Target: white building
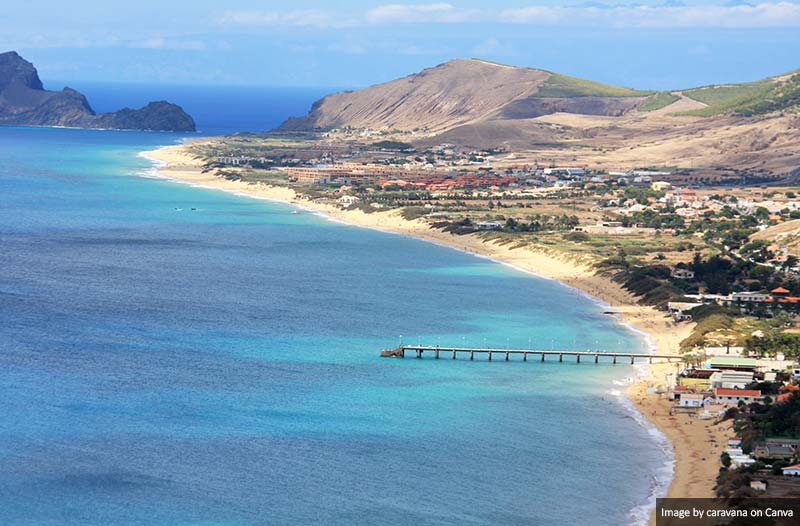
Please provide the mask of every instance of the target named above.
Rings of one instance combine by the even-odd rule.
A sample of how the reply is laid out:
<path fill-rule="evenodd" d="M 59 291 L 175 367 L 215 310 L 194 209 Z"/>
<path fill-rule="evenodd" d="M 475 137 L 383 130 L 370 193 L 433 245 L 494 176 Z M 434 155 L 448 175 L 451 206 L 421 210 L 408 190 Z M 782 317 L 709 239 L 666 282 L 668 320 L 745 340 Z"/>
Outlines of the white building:
<path fill-rule="evenodd" d="M 754 376 L 754 372 L 742 371 L 727 370 L 715 372 L 710 376 L 711 388 L 736 389 L 740 390 L 744 389 L 753 382 Z"/>
<path fill-rule="evenodd" d="M 724 405 L 738 405 L 739 401 L 749 404 L 762 400 L 761 391 L 757 390 L 735 389 L 716 388 L 714 391 L 716 403 Z"/>
<path fill-rule="evenodd" d="M 346 195 L 341 197 L 337 200 L 339 204 L 345 207 L 350 207 L 358 203 L 360 200 L 357 196 Z"/>
<path fill-rule="evenodd" d="M 688 394 L 681 394 L 678 406 L 686 408 L 699 408 L 703 407 L 704 400 L 704 396 L 701 394 L 686 393 Z"/>
<path fill-rule="evenodd" d="M 750 487 L 755 490 L 758 491 L 766 491 L 767 489 L 767 482 L 763 480 L 752 480 L 750 483 Z"/>
<path fill-rule="evenodd" d="M 796 464 L 794 465 L 793 465 L 782 468 L 782 472 L 783 476 L 800 476 L 800 464 Z"/>

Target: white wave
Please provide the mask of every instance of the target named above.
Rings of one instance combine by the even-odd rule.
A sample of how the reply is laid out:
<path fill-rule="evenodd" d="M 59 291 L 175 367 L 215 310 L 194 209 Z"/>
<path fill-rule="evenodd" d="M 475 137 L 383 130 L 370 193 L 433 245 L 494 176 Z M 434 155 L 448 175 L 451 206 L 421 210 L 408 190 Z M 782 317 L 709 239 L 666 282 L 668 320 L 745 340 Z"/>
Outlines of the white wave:
<path fill-rule="evenodd" d="M 662 453 L 665 459 L 661 465 L 657 467 L 651 477 L 648 496 L 644 502 L 629 511 L 630 526 L 648 526 L 650 517 L 656 505 L 656 499 L 665 496 L 674 476 L 676 459 L 673 452 L 672 445 L 667 436 L 663 433 L 638 410 L 626 393 L 616 389 L 612 389 L 607 392 L 615 398 L 626 413 L 645 431 Z"/>

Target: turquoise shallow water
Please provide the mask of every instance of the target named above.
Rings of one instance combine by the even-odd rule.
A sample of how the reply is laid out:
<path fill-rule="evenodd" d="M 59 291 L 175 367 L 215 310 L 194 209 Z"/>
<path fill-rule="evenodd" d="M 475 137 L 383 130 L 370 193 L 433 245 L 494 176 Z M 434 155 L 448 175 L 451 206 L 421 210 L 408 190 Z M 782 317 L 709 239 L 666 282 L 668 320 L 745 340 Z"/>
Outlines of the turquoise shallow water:
<path fill-rule="evenodd" d="M 137 152 L 181 139 L 171 135 L 0 127 L 0 447 L 0 524 L 31 525 L 489 524 L 628 524 L 649 498 L 666 458 L 653 437 L 611 391 L 616 381 L 635 373 L 627 366 L 379 359 L 377 350 L 405 341 L 446 345 L 549 346 L 578 349 L 641 350 L 645 342 L 604 314 L 601 306 L 556 282 L 535 278 L 496 263 L 412 239 L 345 226 L 290 207 L 141 176 L 152 167 Z"/>

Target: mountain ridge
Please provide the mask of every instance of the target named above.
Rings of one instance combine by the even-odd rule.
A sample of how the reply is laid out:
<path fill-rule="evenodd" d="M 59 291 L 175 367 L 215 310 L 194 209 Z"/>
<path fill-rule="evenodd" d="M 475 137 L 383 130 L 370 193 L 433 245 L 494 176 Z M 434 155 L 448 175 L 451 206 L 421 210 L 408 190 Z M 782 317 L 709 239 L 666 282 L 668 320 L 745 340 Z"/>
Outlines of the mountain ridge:
<path fill-rule="evenodd" d="M 14 51 L 0 53 L 0 125 L 22 125 L 158 131 L 197 131 L 193 118 L 179 106 L 165 101 L 151 102 L 141 109 L 124 108 L 120 111 L 99 114 L 94 111 L 85 96 L 72 88 L 66 87 L 59 91 L 46 90 L 34 66 Z"/>
<path fill-rule="evenodd" d="M 690 99 L 703 107 L 686 110 L 686 114 L 704 117 L 729 114 L 746 116 L 781 110 L 800 103 L 800 75 L 796 71 L 740 85 L 707 86 L 679 91 L 640 90 L 603 83 L 530 67 L 520 67 L 473 58 L 469 59 L 454 59 L 407 76 L 358 90 L 330 94 L 316 102 L 306 116 L 291 118 L 278 127 L 277 131 L 326 131 L 343 128 L 401 132 L 432 136 L 464 126 L 491 121 L 526 120 L 558 113 L 615 117 L 631 114 L 635 110 L 650 112 L 667 108 L 678 101 Z"/>

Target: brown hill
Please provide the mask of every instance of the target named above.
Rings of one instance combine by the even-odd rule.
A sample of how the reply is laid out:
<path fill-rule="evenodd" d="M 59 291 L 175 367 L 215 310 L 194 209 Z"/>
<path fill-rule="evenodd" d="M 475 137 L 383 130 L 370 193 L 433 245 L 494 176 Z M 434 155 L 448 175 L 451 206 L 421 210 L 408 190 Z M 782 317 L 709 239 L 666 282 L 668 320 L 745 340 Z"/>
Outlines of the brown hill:
<path fill-rule="evenodd" d="M 549 76 L 549 72 L 533 69 L 509 67 L 476 60 L 457 59 L 403 78 L 357 91 L 332 94 L 315 103 L 311 111 L 306 117 L 289 120 L 281 126 L 282 130 L 326 129 L 347 127 L 383 130 L 421 131 L 427 133 L 436 133 L 483 118 L 498 111 L 511 102 L 532 95 Z"/>
<path fill-rule="evenodd" d="M 327 130 L 339 128 L 367 129 L 385 131 L 413 132 L 430 135 L 488 119 L 501 120 L 528 119 L 559 112 L 593 115 L 619 116 L 640 105 L 652 93 L 612 86 L 531 68 L 515 67 L 474 59 L 456 59 L 406 77 L 360 90 L 329 95 L 315 103 L 307 117 L 289 119 L 279 129 L 283 131 L 298 130 Z"/>
<path fill-rule="evenodd" d="M 744 84 L 710 86 L 671 92 L 639 91 L 531 68 L 514 67 L 473 59 L 457 59 L 403 78 L 361 90 L 330 95 L 316 102 L 307 116 L 287 120 L 278 131 L 328 131 L 338 129 L 337 138 L 359 137 L 347 130 L 380 132 L 390 138 L 424 147 L 448 142 L 466 149 L 502 148 L 515 154 L 515 162 L 542 160 L 549 162 L 579 164 L 612 170 L 640 167 L 670 166 L 688 169 L 694 178 L 741 176 L 768 178 L 788 175 L 800 165 L 800 73 L 796 72 Z"/>

